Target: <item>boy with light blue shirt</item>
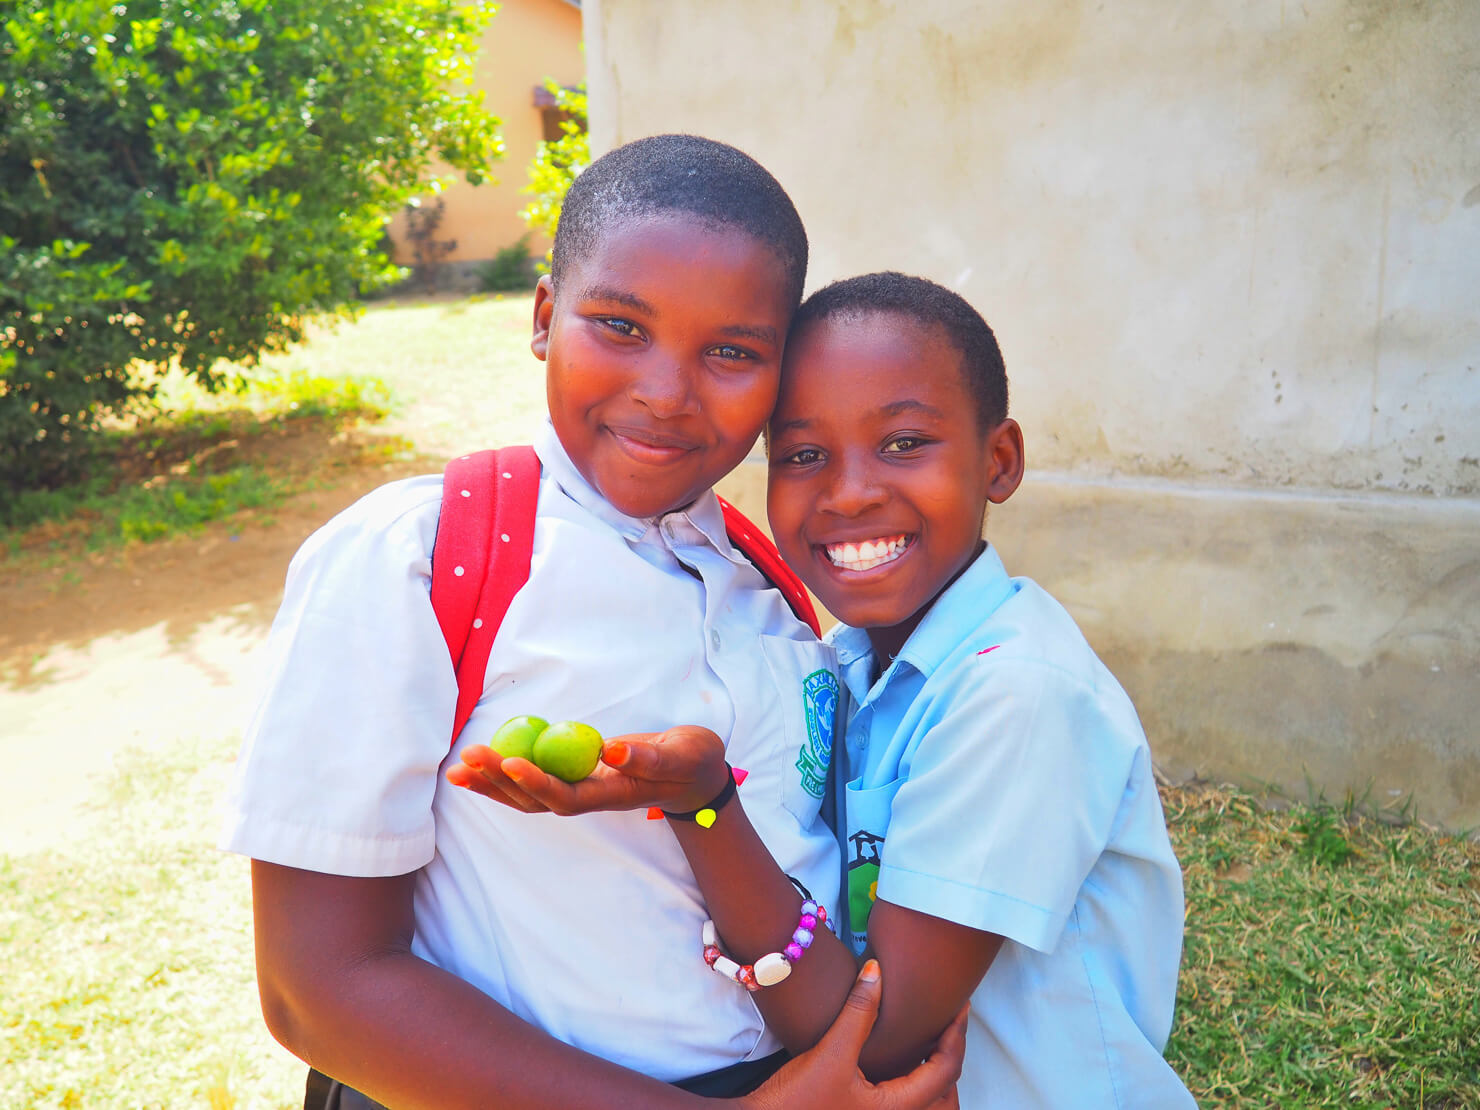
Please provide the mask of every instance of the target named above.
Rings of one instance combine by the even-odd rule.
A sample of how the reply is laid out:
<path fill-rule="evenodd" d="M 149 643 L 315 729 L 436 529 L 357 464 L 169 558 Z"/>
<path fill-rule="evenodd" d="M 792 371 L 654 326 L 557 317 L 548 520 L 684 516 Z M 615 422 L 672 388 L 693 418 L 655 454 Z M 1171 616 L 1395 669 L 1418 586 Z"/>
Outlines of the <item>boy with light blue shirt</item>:
<path fill-rule="evenodd" d="M 1007 382 L 996 340 L 986 322 L 958 295 L 922 279 L 887 272 L 835 283 L 803 302 L 789 336 L 778 403 L 768 428 L 770 523 L 782 555 L 840 624 L 830 634 L 852 705 L 847 733 L 834 758 L 836 818 L 845 859 L 847 908 L 841 941 L 820 931 L 782 983 L 751 995 L 771 1023 L 800 1045 L 821 1032 L 858 959 L 875 956 L 888 974 L 889 990 L 859 1063 L 870 1077 L 898 1074 L 917 1062 L 957 1008 L 969 1002 L 968 1048 L 958 1091 L 963 1108 L 1179 1108 L 1194 1101 L 1162 1056 L 1173 1015 L 1183 923 L 1182 877 L 1167 835 L 1146 740 L 1131 702 L 1061 606 L 1029 579 L 1011 578 L 983 537 L 987 507 L 1010 498 L 1024 474 L 1022 431 L 1007 415 Z M 718 799 L 708 830 L 676 829 L 727 959 L 758 969 L 797 909 L 750 821 L 748 800 L 714 793 L 723 768 L 723 746 L 703 729 L 677 728 L 609 744 L 603 759 L 620 773 L 569 788 L 518 766 L 518 784 L 541 805 L 572 813 L 635 800 L 643 783 L 670 793 L 677 780 L 693 784 L 681 805 Z"/>
<path fill-rule="evenodd" d="M 1179 1106 L 1190 1102 L 1160 1055 L 1171 1026 L 1181 942 L 1181 879 L 1167 839 L 1146 743 L 1132 705 L 1061 606 L 1031 580 L 1009 577 L 994 549 L 988 548 L 949 586 L 881 676 L 865 629 L 840 626 L 832 636 L 856 710 L 847 735 L 843 837 L 851 946 L 866 951 L 870 911 L 877 899 L 1007 938 L 971 998 L 972 1016 L 960 1089 L 963 1106 Z M 963 735 L 1004 741 L 961 745 Z"/>

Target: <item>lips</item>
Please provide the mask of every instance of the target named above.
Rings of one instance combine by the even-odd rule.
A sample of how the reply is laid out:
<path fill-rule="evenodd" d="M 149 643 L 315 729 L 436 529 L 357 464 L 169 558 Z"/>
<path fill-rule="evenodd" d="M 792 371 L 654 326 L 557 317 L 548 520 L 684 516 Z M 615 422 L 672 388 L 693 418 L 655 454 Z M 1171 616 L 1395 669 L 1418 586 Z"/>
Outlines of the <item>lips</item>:
<path fill-rule="evenodd" d="M 666 462 L 696 449 L 698 444 L 688 438 L 655 431 L 646 427 L 627 425 L 607 425 L 607 431 L 625 452 L 640 462 Z"/>
<path fill-rule="evenodd" d="M 850 541 L 821 545 L 829 562 L 835 567 L 855 572 L 865 571 L 895 561 L 906 551 L 913 541 L 912 537 L 902 534 L 858 541 Z"/>

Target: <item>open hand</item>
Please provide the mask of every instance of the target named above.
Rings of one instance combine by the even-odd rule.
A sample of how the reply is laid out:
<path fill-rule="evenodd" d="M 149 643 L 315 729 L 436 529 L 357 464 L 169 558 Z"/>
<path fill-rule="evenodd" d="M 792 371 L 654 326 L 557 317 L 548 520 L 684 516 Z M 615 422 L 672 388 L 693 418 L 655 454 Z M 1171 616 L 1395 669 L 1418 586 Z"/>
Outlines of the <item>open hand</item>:
<path fill-rule="evenodd" d="M 826 1107 L 838 1110 L 948 1110 L 959 1107 L 955 1085 L 959 1077 L 965 1053 L 966 1008 L 961 1011 L 938 1040 L 931 1055 L 908 1074 L 876 1084 L 869 1082 L 858 1066 L 859 1055 L 877 1016 L 883 986 L 877 961 L 867 961 L 837 1018 L 822 1039 L 811 1049 L 792 1060 L 754 1092 L 737 1100 L 748 1110 L 784 1110 L 791 1107 Z"/>
<path fill-rule="evenodd" d="M 471 745 L 460 752 L 461 763 L 448 768 L 447 781 L 524 812 L 551 812 L 566 816 L 597 811 L 644 809 L 654 805 L 677 813 L 698 808 L 719 793 L 726 780 L 724 742 L 712 731 L 696 726 L 679 726 L 660 733 L 630 734 L 606 740 L 598 766 L 591 776 L 571 784 L 543 772 L 530 761 L 519 758 L 502 759 L 487 745 Z"/>

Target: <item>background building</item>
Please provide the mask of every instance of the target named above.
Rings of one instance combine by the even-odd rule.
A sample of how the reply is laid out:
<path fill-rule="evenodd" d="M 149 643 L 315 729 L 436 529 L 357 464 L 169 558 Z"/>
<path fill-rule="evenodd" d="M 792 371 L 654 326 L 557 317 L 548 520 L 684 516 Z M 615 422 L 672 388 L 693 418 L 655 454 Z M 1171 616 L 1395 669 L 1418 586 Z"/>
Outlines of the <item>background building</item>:
<path fill-rule="evenodd" d="M 1159 764 L 1175 777 L 1194 773 L 1339 798 L 1347 791 L 1458 827 L 1480 827 L 1480 114 L 1480 7 L 1471 0 L 1261 0 L 1235 5 L 985 0 L 720 0 L 677 5 L 651 0 L 586 0 L 585 25 L 594 153 L 648 133 L 689 129 L 741 145 L 770 167 L 795 197 L 815 246 L 810 285 L 883 267 L 924 274 L 958 289 L 992 321 L 1004 349 L 1031 465 L 1025 486 L 988 526 L 1011 569 L 1038 579 L 1066 603 L 1140 706 Z M 755 464 L 728 491 L 754 511 L 764 474 Z"/>
<path fill-rule="evenodd" d="M 521 191 L 528 182 L 528 167 L 540 142 L 558 137 L 558 114 L 544 84 L 551 79 L 564 86 L 578 85 L 585 77 L 585 58 L 581 47 L 582 23 L 580 0 L 499 0 L 498 11 L 485 32 L 475 71 L 475 83 L 484 91 L 487 105 L 501 118 L 506 155 L 493 169 L 495 180 L 475 187 L 458 178 L 436 195 L 443 203 L 440 220 L 431 234 L 443 272 L 435 280 L 440 287 L 464 287 L 476 279 L 477 269 L 528 234 L 530 254 L 540 258 L 549 247 L 548 239 L 518 216 L 530 198 Z M 396 262 L 413 266 L 418 259 L 406 212 L 395 218 L 389 230 L 396 245 Z M 427 197 L 423 206 L 434 206 L 437 198 Z"/>

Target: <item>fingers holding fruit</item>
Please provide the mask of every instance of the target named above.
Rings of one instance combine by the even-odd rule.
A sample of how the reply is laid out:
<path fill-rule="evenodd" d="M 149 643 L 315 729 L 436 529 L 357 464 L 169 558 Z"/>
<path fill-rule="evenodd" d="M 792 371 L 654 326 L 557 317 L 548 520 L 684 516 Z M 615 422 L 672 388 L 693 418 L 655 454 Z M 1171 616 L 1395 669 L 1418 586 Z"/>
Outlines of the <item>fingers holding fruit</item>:
<path fill-rule="evenodd" d="M 537 772 L 531 763 L 519 756 L 504 757 L 487 745 L 477 744 L 462 749 L 459 754 L 461 762 L 454 764 L 447 769 L 445 777 L 452 785 L 466 788 L 487 798 L 523 812 L 545 812 L 549 808 L 531 796 L 508 774 L 508 770 L 524 765 Z"/>
<path fill-rule="evenodd" d="M 447 769 L 447 781 L 524 812 L 553 812 L 564 816 L 597 811 L 622 811 L 656 806 L 672 811 L 685 811 L 703 804 L 722 788 L 728 775 L 723 741 L 709 729 L 683 725 L 657 734 L 630 734 L 607 742 L 589 725 L 569 720 L 551 724 L 539 717 L 520 716 L 503 723 L 487 745 L 473 745 L 460 751 L 461 763 Z"/>
<path fill-rule="evenodd" d="M 495 731 L 488 744 L 473 744 L 459 752 L 461 762 L 447 769 L 446 778 L 453 785 L 463 787 L 522 812 L 551 812 L 566 816 L 601 810 L 627 810 L 655 804 L 647 798 L 648 785 L 623 776 L 600 762 L 604 741 L 598 730 L 580 721 L 559 721 L 552 724 L 540 717 L 525 715 L 509 719 Z"/>
<path fill-rule="evenodd" d="M 542 812 L 558 808 L 528 789 L 527 784 L 543 785 L 542 776 L 552 776 L 570 784 L 586 777 L 597 767 L 603 740 L 597 730 L 581 722 L 563 721 L 551 724 L 541 717 L 525 715 L 512 718 L 499 727 L 487 745 L 473 745 L 460 752 L 461 765 L 455 765 L 446 772 L 448 781 L 525 812 Z"/>

